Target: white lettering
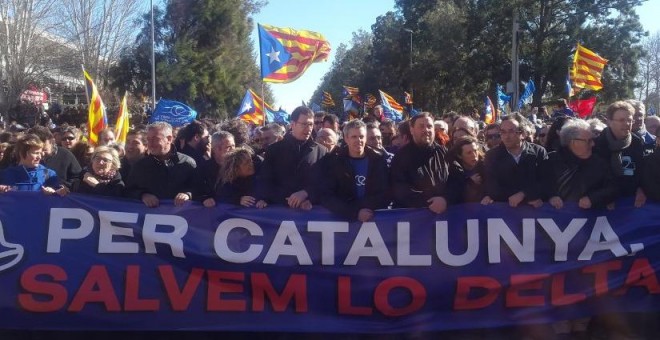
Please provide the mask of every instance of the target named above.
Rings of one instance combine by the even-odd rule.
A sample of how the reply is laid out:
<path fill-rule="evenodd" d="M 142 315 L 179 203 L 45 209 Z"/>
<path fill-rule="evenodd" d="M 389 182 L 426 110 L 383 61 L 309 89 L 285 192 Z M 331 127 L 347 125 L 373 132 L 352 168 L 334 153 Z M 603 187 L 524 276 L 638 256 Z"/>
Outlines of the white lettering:
<path fill-rule="evenodd" d="M 126 253 L 135 254 L 139 252 L 139 244 L 135 242 L 123 242 L 113 241 L 113 235 L 126 236 L 132 238 L 134 237 L 134 232 L 133 228 L 126 228 L 113 225 L 112 222 L 129 223 L 136 223 L 138 219 L 138 214 L 134 213 L 129 213 L 105 211 L 99 211 L 100 229 L 98 249 L 98 253 L 113 253 L 117 254 L 122 253 Z"/>
<path fill-rule="evenodd" d="M 61 246 L 62 240 L 67 240 L 82 239 L 91 234 L 94 226 L 94 220 L 92 215 L 85 210 L 77 208 L 51 208 L 50 213 L 47 246 L 47 253 L 59 253 L 61 250 Z M 64 228 L 64 220 L 78 220 L 80 224 L 77 228 Z"/>
<path fill-rule="evenodd" d="M 345 233 L 349 231 L 349 222 L 335 222 L 323 221 L 319 222 L 315 221 L 308 221 L 308 232 L 321 232 L 321 261 L 322 265 L 335 265 L 335 234 L 340 232 Z"/>
<path fill-rule="evenodd" d="M 479 221 L 475 219 L 471 219 L 467 221 L 467 234 L 466 238 L 467 244 L 467 249 L 463 254 L 453 255 L 449 249 L 449 244 L 448 225 L 446 221 L 436 221 L 436 252 L 441 262 L 451 266 L 464 266 L 474 261 L 478 255 L 479 249 Z"/>
<path fill-rule="evenodd" d="M 146 214 L 143 227 L 143 240 L 146 253 L 152 254 L 156 254 L 156 243 L 166 244 L 170 246 L 173 256 L 185 258 L 183 241 L 183 237 L 187 234 L 188 226 L 187 221 L 182 217 L 174 215 L 166 215 Z M 174 227 L 174 230 L 170 232 L 159 232 L 156 230 L 158 225 L 163 226 L 169 226 Z"/>
<path fill-rule="evenodd" d="M 596 218 L 595 224 L 589 239 L 582 252 L 578 257 L 578 260 L 583 261 L 588 261 L 592 259 L 594 253 L 598 251 L 611 251 L 617 258 L 629 254 L 620 242 L 618 236 L 613 229 L 604 215 Z"/>
<path fill-rule="evenodd" d="M 264 259 L 263 263 L 270 264 L 275 264 L 280 256 L 285 255 L 296 257 L 299 265 L 312 265 L 312 261 L 300 234 L 294 222 L 292 221 L 283 221 L 280 226 L 274 239 Z"/>
<path fill-rule="evenodd" d="M 375 223 L 373 222 L 364 222 L 360 228 L 345 260 L 343 265 L 356 265 L 358 261 L 361 257 L 376 257 L 381 265 L 386 265 L 390 266 L 394 265 L 393 260 L 383 239 Z M 367 241 L 372 245 L 367 247 Z"/>

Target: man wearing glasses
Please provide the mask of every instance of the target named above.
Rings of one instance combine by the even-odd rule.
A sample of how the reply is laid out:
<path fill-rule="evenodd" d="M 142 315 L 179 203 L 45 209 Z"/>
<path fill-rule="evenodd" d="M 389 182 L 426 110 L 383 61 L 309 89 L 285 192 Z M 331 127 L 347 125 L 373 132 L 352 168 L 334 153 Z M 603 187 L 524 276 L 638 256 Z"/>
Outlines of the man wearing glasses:
<path fill-rule="evenodd" d="M 260 170 L 257 175 L 258 191 L 256 208 L 262 208 L 271 203 L 287 205 L 292 208 L 311 209 L 313 195 L 311 191 L 313 168 L 317 161 L 327 154 L 327 148 L 313 141 L 312 137 L 315 115 L 308 107 L 300 106 L 293 111 L 290 117 L 291 123 L 291 132 L 285 135 L 284 139 L 271 145 L 267 150 Z"/>
<path fill-rule="evenodd" d="M 487 150 L 493 149 L 501 144 L 500 124 L 496 123 L 492 123 L 494 124 L 487 125 L 485 129 L 485 134 L 484 134 L 486 145 Z"/>
<path fill-rule="evenodd" d="M 542 146 L 525 141 L 523 131 L 523 124 L 532 124 L 519 114 L 512 114 L 502 118 L 499 132 L 500 132 L 502 142 L 501 146 L 488 151 L 485 160 L 485 182 L 486 194 L 481 203 L 487 205 L 496 202 L 507 202 L 512 208 L 525 203 L 537 207 L 542 206 L 542 191 L 540 173 L 540 165 L 547 157 L 547 152 Z"/>

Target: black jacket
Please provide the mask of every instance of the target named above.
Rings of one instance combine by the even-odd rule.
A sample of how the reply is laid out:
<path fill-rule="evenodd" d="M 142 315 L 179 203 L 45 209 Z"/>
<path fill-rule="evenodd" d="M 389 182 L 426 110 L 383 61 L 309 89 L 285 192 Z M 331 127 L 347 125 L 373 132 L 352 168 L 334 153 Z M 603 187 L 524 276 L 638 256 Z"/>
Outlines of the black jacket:
<path fill-rule="evenodd" d="M 643 167 L 643 162 L 644 148 L 642 140 L 636 135 L 632 133 L 632 138 L 630 146 L 622 150 L 621 154 L 624 170 L 624 175 L 617 175 L 616 169 L 612 169 L 617 182 L 620 196 L 634 196 L 637 189 L 641 186 Z M 593 152 L 601 157 L 607 164 L 611 166 L 611 161 L 612 153 L 609 148 L 606 134 L 611 134 L 609 127 L 604 130 L 595 141 Z"/>
<path fill-rule="evenodd" d="M 590 199 L 594 208 L 602 208 L 617 198 L 618 190 L 613 175 L 608 163 L 595 153 L 588 159 L 582 159 L 575 157 L 567 148 L 562 148 L 558 151 L 552 152 L 548 155 L 548 159 L 542 163 L 542 182 L 544 186 L 544 195 L 546 199 L 557 196 L 566 201 L 577 201 L 586 196 Z"/>
<path fill-rule="evenodd" d="M 199 200 L 202 201 L 208 198 L 214 198 L 222 203 L 239 204 L 241 196 L 254 196 L 254 182 L 257 180 L 255 175 L 245 178 L 237 178 L 234 183 L 230 183 L 222 184 L 219 172 L 221 168 L 213 158 L 204 162 L 199 169 L 202 182 L 202 188 L 200 193 Z M 252 159 L 255 173 L 259 173 L 263 159 L 259 156 L 253 155 Z"/>
<path fill-rule="evenodd" d="M 447 182 L 449 175 L 449 168 L 447 158 L 447 148 L 436 143 L 428 147 L 419 147 L 414 142 L 410 142 L 396 153 L 392 161 L 391 172 L 391 181 L 394 203 L 395 207 L 421 208 L 429 206 L 428 199 L 437 196 L 441 196 L 450 201 L 452 194 L 448 191 Z"/>
<path fill-rule="evenodd" d="M 454 160 L 450 165 L 448 184 L 453 197 L 451 197 L 452 203 L 473 203 L 480 202 L 484 195 L 484 190 L 485 170 L 483 161 L 479 161 L 472 171 L 466 171 L 460 163 Z M 481 175 L 481 182 L 479 183 L 474 182 L 471 177 L 476 174 Z"/>
<path fill-rule="evenodd" d="M 348 154 L 348 147 L 341 147 L 329 154 L 320 161 L 317 168 L 320 172 L 320 176 L 317 182 L 317 191 L 322 205 L 332 212 L 346 219 L 357 219 L 359 210 L 365 208 L 374 210 L 385 208 L 389 205 L 388 192 L 388 171 L 385 157 L 380 153 L 369 147 L 364 148 L 367 160 L 367 174 L 365 182 L 365 196 L 358 199 L 357 194 L 355 173 Z"/>
<path fill-rule="evenodd" d="M 126 196 L 131 198 L 140 199 L 144 193 L 149 193 L 154 195 L 161 199 L 173 199 L 179 193 L 186 193 L 190 195 L 192 199 L 196 199 L 199 191 L 199 176 L 196 170 L 196 164 L 194 160 L 184 154 L 176 152 L 171 152 L 168 158 L 165 162 L 151 155 L 146 156 L 135 163 L 127 181 Z"/>
<path fill-rule="evenodd" d="M 518 163 L 516 163 L 513 157 L 502 144 L 488 151 L 485 158 L 485 194 L 495 201 L 506 202 L 510 196 L 521 191 L 526 195 L 523 202 L 527 202 L 542 198 L 542 192 L 543 188 L 541 183 L 540 170 L 541 163 L 547 158 L 547 152 L 542 146 L 527 142 L 523 142 L 521 155 Z"/>
<path fill-rule="evenodd" d="M 270 203 L 287 204 L 286 198 L 293 193 L 305 189 L 309 195 L 308 199 L 314 203 L 316 199 L 312 185 L 312 174 L 314 165 L 327 153 L 327 148 L 309 139 L 305 141 L 298 141 L 290 134 L 286 134 L 284 139 L 269 146 L 260 170 L 257 175 L 257 199 L 263 199 Z"/>
<path fill-rule="evenodd" d="M 660 149 L 656 149 L 655 152 L 648 156 L 644 160 L 644 171 L 642 175 L 642 185 L 645 193 L 649 199 L 656 202 L 660 202 Z"/>
<path fill-rule="evenodd" d="M 42 159 L 41 163 L 45 166 L 55 171 L 61 184 L 71 188 L 72 182 L 78 178 L 82 169 L 79 163 L 73 154 L 67 149 L 53 145 L 53 154 Z"/>
<path fill-rule="evenodd" d="M 75 180 L 73 186 L 73 191 L 78 193 L 95 195 L 115 197 L 122 197 L 125 186 L 120 173 L 119 170 L 115 175 L 109 182 L 105 183 L 100 183 L 93 187 L 88 184 L 83 180 L 84 176 L 90 169 L 84 169 L 81 173 L 79 179 Z"/>

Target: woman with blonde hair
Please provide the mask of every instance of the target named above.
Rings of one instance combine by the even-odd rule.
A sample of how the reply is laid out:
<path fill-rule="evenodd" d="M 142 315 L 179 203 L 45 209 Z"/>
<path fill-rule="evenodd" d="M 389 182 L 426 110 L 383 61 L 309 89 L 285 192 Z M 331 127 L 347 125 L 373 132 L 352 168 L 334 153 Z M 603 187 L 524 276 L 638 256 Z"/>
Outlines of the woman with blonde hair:
<path fill-rule="evenodd" d="M 125 186 L 123 181 L 119 172 L 120 165 L 120 161 L 118 153 L 115 149 L 109 146 L 100 146 L 95 149 L 91 159 L 91 165 L 82 172 L 78 185 L 73 187 L 75 192 L 95 195 L 119 197 L 122 195 Z"/>
<path fill-rule="evenodd" d="M 254 153 L 250 148 L 244 147 L 240 147 L 235 149 L 226 155 L 222 162 L 221 169 L 222 176 L 219 188 L 216 192 L 216 200 L 220 203 L 226 203 L 239 205 L 247 207 L 252 207 L 257 203 L 253 192 L 254 188 L 255 168 L 253 159 Z"/>

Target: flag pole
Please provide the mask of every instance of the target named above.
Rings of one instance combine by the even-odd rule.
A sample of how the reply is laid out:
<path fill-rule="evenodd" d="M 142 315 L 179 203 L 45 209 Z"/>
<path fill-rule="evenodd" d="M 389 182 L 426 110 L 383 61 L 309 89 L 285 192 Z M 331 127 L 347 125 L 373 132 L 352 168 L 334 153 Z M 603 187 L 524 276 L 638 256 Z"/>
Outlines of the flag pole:
<path fill-rule="evenodd" d="M 152 80 L 151 78 L 152 84 L 152 114 L 155 109 L 156 105 L 156 86 L 155 63 L 155 36 L 154 13 L 153 0 L 150 1 L 151 9 L 151 72 Z"/>
<path fill-rule="evenodd" d="M 263 119 L 262 126 L 266 126 L 267 110 L 265 104 L 265 97 L 264 93 L 265 89 L 265 85 L 263 81 L 262 80 L 261 87 L 261 91 L 262 109 Z"/>

